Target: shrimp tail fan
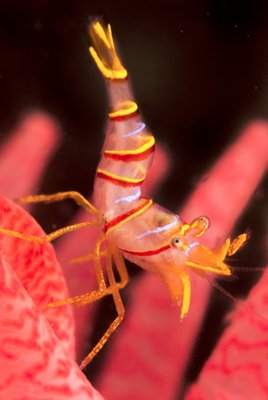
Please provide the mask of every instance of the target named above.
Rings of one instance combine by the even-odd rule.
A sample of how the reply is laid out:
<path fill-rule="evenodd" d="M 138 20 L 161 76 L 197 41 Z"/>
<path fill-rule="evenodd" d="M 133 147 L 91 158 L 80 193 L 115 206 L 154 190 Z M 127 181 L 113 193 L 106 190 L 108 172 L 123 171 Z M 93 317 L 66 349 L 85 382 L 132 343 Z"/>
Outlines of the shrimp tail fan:
<path fill-rule="evenodd" d="M 122 64 L 120 59 L 115 48 L 111 27 L 111 25 L 106 23 L 100 18 L 93 18 L 89 24 L 88 29 L 89 37 L 91 42 L 91 46 L 89 48 L 90 53 L 94 60 L 98 68 L 102 74 L 106 79 L 125 79 L 127 76 L 127 72 Z"/>

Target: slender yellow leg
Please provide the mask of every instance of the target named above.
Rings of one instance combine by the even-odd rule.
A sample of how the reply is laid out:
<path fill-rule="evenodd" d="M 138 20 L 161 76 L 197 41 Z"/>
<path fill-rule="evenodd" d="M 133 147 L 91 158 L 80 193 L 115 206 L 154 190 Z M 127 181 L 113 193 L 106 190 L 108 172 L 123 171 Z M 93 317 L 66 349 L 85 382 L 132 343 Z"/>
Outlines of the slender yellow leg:
<path fill-rule="evenodd" d="M 118 314 L 114 321 L 110 325 L 104 334 L 99 341 L 87 356 L 85 357 L 80 366 L 81 369 L 85 368 L 87 364 L 91 362 L 91 361 L 102 348 L 105 344 L 111 335 L 117 328 L 123 319 L 125 310 L 122 301 L 114 274 L 112 264 L 112 256 L 111 251 L 108 247 L 107 252 L 107 270 L 109 282 L 109 288 L 111 291 L 116 308 L 117 314 Z"/>
<path fill-rule="evenodd" d="M 91 252 L 91 253 L 86 254 L 76 258 L 74 258 L 69 261 L 71 264 L 82 263 L 87 262 L 85 261 L 90 261 L 94 259 L 94 253 Z M 105 251 L 100 251 L 100 257 L 106 257 L 106 251 L 104 250 Z"/>
<path fill-rule="evenodd" d="M 51 308 L 62 306 L 69 304 L 74 304 L 72 305 L 80 306 L 92 303 L 106 296 L 111 294 L 111 288 L 106 286 L 101 264 L 100 257 L 101 252 L 100 249 L 102 243 L 105 238 L 102 233 L 98 239 L 97 239 L 94 250 L 94 266 L 96 277 L 98 284 L 98 290 L 72 297 L 66 299 L 53 302 L 48 304 L 46 307 Z M 106 250 L 105 255 L 106 257 Z"/>
<path fill-rule="evenodd" d="M 114 258 L 116 267 L 118 271 L 121 281 L 117 283 L 118 288 L 122 288 L 125 287 L 129 280 L 129 278 L 127 270 L 124 259 L 120 250 L 115 247 L 112 253 Z M 88 261 L 94 260 L 94 253 L 89 253 L 87 254 L 77 258 L 71 259 L 70 262 L 72 264 L 78 263 L 82 263 Z M 106 257 L 106 250 L 102 250 L 104 251 L 100 251 L 100 256 L 101 258 Z"/>
<path fill-rule="evenodd" d="M 112 252 L 114 259 L 116 268 L 117 268 L 120 278 L 120 282 L 117 282 L 117 286 L 120 290 L 121 289 L 126 286 L 129 280 L 129 278 L 126 266 L 121 251 L 117 248 L 115 247 Z M 77 258 L 71 259 L 70 263 L 80 263 L 88 261 L 94 260 L 94 253 L 90 253 L 83 256 Z M 100 251 L 100 257 L 106 257 L 106 250 L 102 250 L 104 251 Z"/>
<path fill-rule="evenodd" d="M 17 238 L 28 241 L 32 243 L 44 244 L 52 241 L 65 234 L 79 229 L 88 227 L 92 226 L 96 226 L 99 224 L 95 221 L 87 221 L 89 222 L 84 222 L 71 225 L 61 228 L 43 237 L 39 237 L 34 235 L 25 234 L 20 232 L 14 231 L 8 229 L 2 228 L 0 228 L 0 233 L 1 233 Z"/>
<path fill-rule="evenodd" d="M 54 308 L 67 305 L 70 304 L 77 306 L 83 306 L 97 301 L 108 295 L 111 295 L 111 289 L 109 286 L 108 288 L 102 291 L 97 290 L 95 291 L 72 297 L 62 300 L 57 301 L 47 304 L 45 308 Z"/>
<path fill-rule="evenodd" d="M 98 210 L 86 199 L 79 193 L 74 191 L 69 191 L 67 192 L 61 192 L 49 195 L 39 195 L 27 196 L 19 198 L 18 201 L 21 203 L 26 203 L 53 202 L 62 201 L 68 199 L 72 199 L 80 206 L 90 213 L 97 215 L 99 215 Z M 71 225 L 61 228 L 43 237 L 34 236 L 18 232 L 3 228 L 0 228 L 0 233 L 6 234 L 11 236 L 25 240 L 34 243 L 44 244 L 50 242 L 63 235 L 70 232 L 86 227 L 99 225 L 99 221 L 90 221 Z"/>
<path fill-rule="evenodd" d="M 118 248 L 114 248 L 112 253 L 114 258 L 116 268 L 117 268 L 121 281 L 118 285 L 118 286 L 120 289 L 126 286 L 129 280 L 129 276 L 122 253 Z"/>
<path fill-rule="evenodd" d="M 101 292 L 105 291 L 107 287 L 106 285 L 104 276 L 101 263 L 101 245 L 105 239 L 105 235 L 106 234 L 102 233 L 97 240 L 95 245 L 94 252 L 94 268 L 99 291 Z M 106 258 L 107 260 L 107 255 Z"/>
<path fill-rule="evenodd" d="M 75 191 L 68 191 L 66 192 L 60 192 L 48 195 L 37 195 L 25 196 L 18 199 L 17 200 L 18 202 L 23 203 L 40 203 L 44 202 L 46 203 L 64 201 L 62 200 L 70 199 L 74 200 L 76 203 L 87 211 L 94 214 L 98 215 L 99 213 L 97 209 L 83 196 L 79 193 Z"/>
<path fill-rule="evenodd" d="M 101 289 L 87 293 L 62 300 L 56 301 L 48 304 L 47 307 L 56 307 L 63 306 L 68 304 L 72 304 L 76 306 L 81 306 L 92 303 L 108 295 L 112 295 L 112 287 L 110 286 L 106 287 L 105 281 L 103 285 L 101 282 Z M 115 264 L 120 276 L 121 281 L 115 283 L 118 289 L 125 287 L 128 282 L 128 275 L 124 260 L 120 251 L 116 248 L 113 248 L 112 254 L 115 260 Z M 96 275 L 100 276 L 100 281 L 104 280 L 102 269 L 100 272 L 100 267 L 97 263 L 97 272 L 96 269 L 96 264 L 94 264 Z M 107 257 L 106 250 L 100 252 L 100 257 Z M 91 259 L 95 258 L 93 252 L 91 255 Z M 100 238 L 100 245 L 102 240 Z M 105 288 L 102 287 L 105 285 Z"/>

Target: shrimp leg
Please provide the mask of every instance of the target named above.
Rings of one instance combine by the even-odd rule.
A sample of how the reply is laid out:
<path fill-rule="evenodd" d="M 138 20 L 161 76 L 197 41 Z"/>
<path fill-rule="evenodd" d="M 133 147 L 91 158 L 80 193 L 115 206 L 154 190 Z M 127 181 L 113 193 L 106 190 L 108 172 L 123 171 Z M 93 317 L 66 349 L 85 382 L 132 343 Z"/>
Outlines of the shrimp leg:
<path fill-rule="evenodd" d="M 101 242 L 105 239 L 102 237 L 100 237 L 95 246 L 94 253 L 90 253 L 90 259 L 94 259 L 94 267 L 97 280 L 99 283 L 99 289 L 85 294 L 50 303 L 46 307 L 50 308 L 55 307 L 63 306 L 68 304 L 72 304 L 77 306 L 81 306 L 89 304 L 94 302 L 108 295 L 112 295 L 112 287 L 110 286 L 106 287 L 102 270 L 101 265 L 100 259 L 103 257 L 107 258 L 107 249 L 100 251 Z M 128 283 L 129 279 L 127 271 L 122 254 L 116 247 L 112 251 L 112 255 L 114 256 L 115 264 L 120 277 L 120 282 L 116 282 L 117 289 L 122 289 Z M 89 258 L 89 255 L 85 256 L 85 257 Z"/>
<path fill-rule="evenodd" d="M 84 222 L 71 225 L 64 227 L 54 231 L 49 234 L 42 237 L 37 236 L 23 233 L 3 228 L 0 227 L 0 233 L 24 240 L 28 241 L 28 242 L 40 244 L 45 244 L 50 242 L 67 233 L 83 228 L 93 226 L 98 226 L 98 222 L 96 221 L 86 221 L 88 222 Z"/>
<path fill-rule="evenodd" d="M 117 248 L 116 247 L 113 251 L 114 261 L 115 259 L 115 265 L 119 274 L 121 281 L 122 282 L 118 283 L 118 286 L 120 289 L 125 287 L 127 284 L 129 280 L 129 277 L 127 269 L 125 263 L 124 258 L 121 251 Z"/>
<path fill-rule="evenodd" d="M 98 210 L 85 198 L 79 193 L 74 191 L 69 191 L 67 192 L 59 192 L 54 194 L 48 195 L 39 195 L 27 196 L 19 198 L 18 201 L 21 203 L 26 203 L 53 202 L 62 201 L 66 199 L 70 199 L 74 200 L 77 204 L 83 208 L 88 212 L 99 216 Z M 79 223 L 67 226 L 54 231 L 44 237 L 40 237 L 32 235 L 22 233 L 10 230 L 4 228 L 0 228 L 0 233 L 7 234 L 7 235 L 22 239 L 33 243 L 44 244 L 52 241 L 65 234 L 85 227 L 94 226 L 98 226 L 99 223 L 96 219 L 95 221 L 91 221 Z"/>
<path fill-rule="evenodd" d="M 35 203 L 48 202 L 46 203 L 62 201 L 67 199 L 71 199 L 75 201 L 77 205 L 81 206 L 82 208 L 91 213 L 95 214 L 99 214 L 98 210 L 83 196 L 78 192 L 74 191 L 67 191 L 65 192 L 60 192 L 48 195 L 42 195 L 44 194 L 38 195 L 24 196 L 20 198 L 17 199 L 18 202 L 23 203 Z"/>
<path fill-rule="evenodd" d="M 94 253 L 90 252 L 92 253 L 87 253 L 81 256 L 74 258 L 70 259 L 69 263 L 72 264 L 82 263 L 93 260 L 94 258 Z M 106 251 L 104 250 L 100 252 L 100 257 L 106 257 Z"/>
<path fill-rule="evenodd" d="M 49 303 L 46 307 L 52 308 L 69 304 L 73 304 L 79 306 L 89 304 L 98 300 L 112 293 L 110 287 L 107 288 L 101 264 L 101 260 L 102 254 L 101 250 L 101 245 L 105 238 L 104 234 L 101 234 L 97 240 L 95 246 L 93 255 L 94 261 L 94 266 L 96 278 L 98 285 L 98 290 L 94 291 L 81 295 L 68 298 L 64 300 L 54 301 L 56 302 Z M 106 258 L 107 258 L 106 249 L 105 251 Z"/>
<path fill-rule="evenodd" d="M 124 287 L 125 287 L 129 280 L 129 278 L 127 270 L 122 252 L 117 248 L 115 247 L 113 251 L 113 255 L 115 260 L 115 264 L 119 274 L 120 278 L 121 281 L 117 283 L 117 284 L 120 289 Z M 94 258 L 94 253 L 89 253 L 84 255 L 70 260 L 70 264 L 81 263 L 93 260 Z M 106 250 L 104 250 L 100 252 L 100 257 L 106 257 Z"/>
<path fill-rule="evenodd" d="M 125 311 L 121 297 L 116 280 L 114 275 L 112 261 L 112 249 L 108 247 L 107 250 L 107 259 L 106 257 L 107 265 L 107 269 L 109 284 L 108 290 L 111 291 L 117 312 L 117 316 L 100 339 L 98 342 L 90 352 L 83 360 L 80 366 L 81 369 L 84 369 L 88 363 L 92 362 L 91 361 L 102 348 L 105 344 L 111 335 L 117 328 L 122 321 L 124 316 Z M 120 271 L 120 266 L 119 269 Z"/>

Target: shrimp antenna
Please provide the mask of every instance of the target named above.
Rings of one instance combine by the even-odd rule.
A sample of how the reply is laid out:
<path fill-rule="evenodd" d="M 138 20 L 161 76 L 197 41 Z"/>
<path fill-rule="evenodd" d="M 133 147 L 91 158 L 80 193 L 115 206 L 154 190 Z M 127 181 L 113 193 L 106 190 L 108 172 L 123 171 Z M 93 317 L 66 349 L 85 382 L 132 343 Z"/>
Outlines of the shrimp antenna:
<path fill-rule="evenodd" d="M 235 272 L 261 272 L 265 271 L 266 267 L 243 267 L 235 266 L 231 266 L 231 270 Z"/>
<path fill-rule="evenodd" d="M 242 300 L 238 299 L 225 289 L 216 281 L 211 278 L 208 275 L 204 275 L 204 276 L 213 287 L 214 287 L 228 298 L 233 302 L 237 303 L 242 306 L 247 308 L 247 307 L 243 302 Z"/>
<path fill-rule="evenodd" d="M 217 281 L 213 280 L 212 278 L 207 275 L 203 275 L 213 287 L 214 287 L 223 294 L 230 300 L 235 303 L 239 305 L 238 306 L 242 307 L 248 311 L 252 312 L 254 314 L 259 318 L 268 323 L 268 319 L 263 316 L 250 308 L 248 304 L 244 304 L 246 303 L 244 301 L 239 299 L 234 296 L 220 285 Z"/>

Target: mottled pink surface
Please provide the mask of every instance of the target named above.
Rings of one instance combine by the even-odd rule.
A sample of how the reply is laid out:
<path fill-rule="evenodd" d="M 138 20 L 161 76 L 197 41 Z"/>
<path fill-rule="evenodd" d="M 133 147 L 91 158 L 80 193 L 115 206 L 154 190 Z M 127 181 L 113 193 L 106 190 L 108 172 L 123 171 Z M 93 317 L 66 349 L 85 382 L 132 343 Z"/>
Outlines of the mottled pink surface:
<path fill-rule="evenodd" d="M 268 289 L 268 274 L 266 270 L 262 278 L 249 294 L 248 300 L 244 302 L 245 307 L 240 307 L 230 316 L 231 324 L 225 331 L 217 346 L 209 359 L 206 363 L 201 373 L 197 382 L 189 391 L 186 397 L 187 400 L 211 399 L 228 400 L 266 400 L 268 397 Z"/>
<path fill-rule="evenodd" d="M 56 400 L 71 399 L 75 400 L 102 399 L 90 385 L 62 344 L 62 340 L 57 339 L 52 328 L 43 314 L 38 309 L 12 267 L 5 261 L 5 257 L 1 257 L 0 264 L 0 291 L 1 301 L 0 324 L 0 340 L 1 344 L 0 359 L 1 370 L 0 383 L 0 400 Z"/>
<path fill-rule="evenodd" d="M 86 381 L 73 361 L 74 339 L 70 307 L 61 307 L 54 310 L 44 311 L 39 308 L 52 299 L 67 297 L 67 292 L 63 277 L 51 245 L 39 246 L 1 235 L 0 294 L 2 299 L 1 308 L 9 312 L 0 312 L 0 339 L 3 344 L 0 362 L 6 372 L 0 378 L 0 399 L 59 399 L 68 397 L 76 399 L 102 398 Z M 110 350 L 97 383 L 98 388 L 106 399 L 174 399 L 183 382 L 183 375 L 187 366 L 195 339 L 199 331 L 210 290 L 207 282 L 192 273 L 192 298 L 190 313 L 183 322 L 179 322 L 179 309 L 171 304 L 167 293 L 159 278 L 146 273 L 131 283 L 128 301 L 130 305 L 124 321 L 110 342 Z M 239 393 L 250 393 L 250 399 L 265 399 L 267 394 L 266 370 L 267 348 L 267 322 L 257 315 L 267 316 L 266 312 L 268 297 L 265 291 L 267 279 L 264 274 L 261 285 L 254 288 L 250 300 L 256 314 L 250 312 L 248 308 L 239 308 L 232 318 L 232 325 L 227 330 L 204 369 L 197 384 L 188 392 L 187 399 L 226 399 L 243 400 L 249 397 L 239 397 Z M 236 220 L 246 205 L 267 166 L 268 142 L 268 126 L 266 122 L 258 121 L 248 126 L 241 135 L 210 171 L 206 179 L 197 188 L 180 214 L 188 221 L 203 213 L 210 217 L 212 224 L 203 241 L 210 246 L 218 246 L 230 232 Z M 96 284 L 90 264 L 69 265 L 68 259 L 92 251 L 98 231 L 89 229 L 80 231 L 60 239 L 57 245 L 59 257 L 63 264 L 72 296 L 92 289 Z M 28 214 L 7 200 L 0 198 L 0 225 L 10 228 L 42 235 L 41 229 Z M 77 308 L 76 316 L 79 359 L 85 350 L 85 339 L 92 330 L 91 322 L 94 311 L 92 307 Z M 147 184 L 147 193 L 151 192 L 167 169 L 167 159 L 164 153 L 159 152 Z M 26 144 L 27 140 L 17 147 L 15 140 L 9 151 L 10 168 L 17 164 L 16 157 L 23 153 L 20 148 Z M 3 181 L 3 193 L 11 193 L 17 178 Z M 27 184 L 32 185 L 39 177 L 33 171 L 32 165 L 28 166 Z M 47 125 L 58 131 L 52 120 L 40 114 L 36 120 L 36 115 L 28 120 L 34 122 L 47 118 Z M 49 154 L 42 159 L 42 146 L 39 142 L 35 162 L 49 160 Z M 56 141 L 52 134 L 49 140 L 51 152 Z M 75 220 L 83 220 L 89 217 L 81 212 Z M 41 174 L 42 168 L 38 164 L 37 169 Z M 22 397 L 22 392 L 29 396 Z"/>
<path fill-rule="evenodd" d="M 54 249 L 51 244 L 41 245 L 32 243 L 6 235 L 1 234 L 0 237 L 0 244 L 1 254 L 3 258 L 13 269 L 16 273 L 22 284 L 36 305 L 42 309 L 50 302 L 68 297 L 68 292 L 65 280 L 63 276 L 62 270 L 56 258 Z M 0 227 L 38 236 L 44 236 L 44 232 L 30 215 L 20 207 L 0 195 Z M 74 358 L 74 326 L 73 315 L 71 306 L 47 309 L 43 309 L 43 313 L 53 327 L 54 331 L 70 355 Z"/>
<path fill-rule="evenodd" d="M 162 282 L 152 275 L 145 274 L 131 289 L 131 298 L 133 302 L 114 344 L 102 375 L 97 386 L 106 399 L 141 399 L 172 399 L 183 383 L 183 374 L 188 363 L 194 341 L 199 331 L 209 294 L 210 287 L 208 283 L 192 273 L 192 300 L 189 314 L 183 322 L 179 323 L 179 310 L 170 305 L 170 301 L 162 286 Z M 185 220 L 190 221 L 195 217 L 202 214 L 208 215 L 211 220 L 211 226 L 204 238 L 204 242 L 212 246 L 219 245 L 230 232 L 235 222 L 250 198 L 267 166 L 268 154 L 268 126 L 266 122 L 258 121 L 248 126 L 241 135 L 209 172 L 207 180 L 201 183 L 188 201 L 181 214 Z"/>
<path fill-rule="evenodd" d="M 41 245 L 31 243 L 5 235 L 0 235 L 0 294 L 1 298 L 0 327 L 0 371 L 0 399 L 19 400 L 54 400 L 66 398 L 78 399 L 101 399 L 101 397 L 86 380 L 74 360 L 75 352 L 74 321 L 71 307 L 64 307 L 49 309 L 44 308 L 48 302 L 69 297 L 65 280 L 51 244 Z M 4 171 L 1 170 L 1 158 L 0 163 L 0 174 L 3 178 L 1 189 L 3 193 L 18 194 L 14 188 L 18 179 L 20 184 L 25 182 L 27 190 L 35 185 L 58 140 L 57 128 L 52 119 L 41 113 L 34 113 L 21 122 L 14 134 L 6 144 L 2 153 L 4 164 Z M 0 195 L 0 227 L 40 236 L 44 236 L 44 232 L 30 215 L 20 207 Z M 13 171 L 28 151 L 31 164 L 25 163 L 21 172 L 10 173 L 11 179 L 4 179 L 9 170 Z M 20 189 L 25 192 L 22 184 Z M 35 147 L 36 137 L 38 143 Z"/>

